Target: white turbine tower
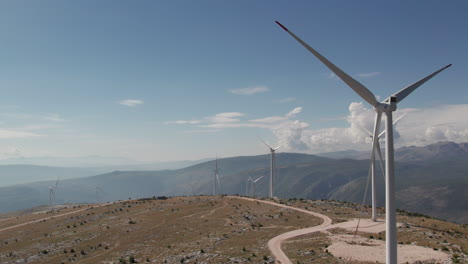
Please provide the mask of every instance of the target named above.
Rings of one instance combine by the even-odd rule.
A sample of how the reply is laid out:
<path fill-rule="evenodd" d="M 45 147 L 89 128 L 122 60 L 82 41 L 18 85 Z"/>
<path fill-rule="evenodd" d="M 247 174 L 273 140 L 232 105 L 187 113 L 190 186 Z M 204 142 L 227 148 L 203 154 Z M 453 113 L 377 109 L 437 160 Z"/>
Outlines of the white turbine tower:
<path fill-rule="evenodd" d="M 52 206 L 56 201 L 56 191 L 58 188 L 58 184 L 60 177 L 60 176 L 56 179 L 55 185 L 51 186 L 49 186 L 49 206 Z"/>
<path fill-rule="evenodd" d="M 251 188 L 252 196 L 253 198 L 255 194 L 255 183 L 257 182 L 265 176 L 262 176 L 260 177 L 255 180 L 251 180 L 251 186 L 252 184 Z"/>
<path fill-rule="evenodd" d="M 99 203 L 99 192 L 103 194 L 103 195 L 105 194 L 104 189 L 103 191 L 100 187 L 96 186 L 96 194 L 95 192 L 96 198 L 96 203 Z"/>
<path fill-rule="evenodd" d="M 52 206 L 55 199 L 54 188 L 53 186 L 49 186 L 49 206 Z"/>
<path fill-rule="evenodd" d="M 249 182 L 253 181 L 251 177 L 249 177 L 246 182 L 246 190 L 245 194 L 246 192 L 245 196 L 248 196 L 248 190 Z"/>
<path fill-rule="evenodd" d="M 259 138 L 262 143 L 266 145 L 269 149 L 271 154 L 270 173 L 269 193 L 269 197 L 272 198 L 274 197 L 273 191 L 274 187 L 275 171 L 276 164 L 275 157 L 275 153 L 281 146 L 281 145 L 275 148 L 273 148 L 266 143 L 261 139 Z"/>
<path fill-rule="evenodd" d="M 394 164 L 393 124 L 392 117 L 392 113 L 397 109 L 397 103 L 401 102 L 406 97 L 417 88 L 442 71 L 451 66 L 450 64 L 440 69 L 420 80 L 404 88 L 390 96 L 382 102 L 378 102 L 373 93 L 360 83 L 344 72 L 303 41 L 276 20 L 276 23 L 280 26 L 308 50 L 331 70 L 337 76 L 342 80 L 360 96 L 371 105 L 377 113 L 373 136 L 378 134 L 380 121 L 383 112 L 386 116 L 386 125 L 385 129 L 386 143 L 385 153 L 386 155 L 386 171 L 385 175 L 386 189 L 386 264 L 397 264 L 396 216 L 395 203 Z M 373 144 L 377 146 L 378 137 L 373 137 Z M 375 150 L 374 148 L 371 155 L 375 155 Z"/>
<path fill-rule="evenodd" d="M 385 177 L 385 170 L 383 165 L 383 161 L 381 151 L 379 140 L 385 133 L 383 130 L 381 133 L 377 135 L 377 141 L 372 140 L 372 146 L 370 164 L 371 181 L 372 199 L 372 220 L 377 222 L 376 203 L 377 203 L 376 198 L 376 190 L 375 169 L 375 150 L 379 156 L 380 164 L 382 171 L 382 173 Z M 375 128 L 378 127 L 380 128 L 380 120 L 375 119 L 374 127 L 374 133 L 376 133 L 380 130 L 376 130 Z M 374 134 L 365 128 L 361 128 L 371 137 L 369 138 L 374 139 L 376 134 Z M 403 114 L 393 122 L 393 126 L 402 118 L 407 114 Z M 378 114 L 376 112 L 376 117 Z"/>
<path fill-rule="evenodd" d="M 218 163 L 217 160 L 218 160 L 216 156 L 214 173 L 213 188 L 213 195 L 219 195 L 220 190 L 219 173 Z"/>

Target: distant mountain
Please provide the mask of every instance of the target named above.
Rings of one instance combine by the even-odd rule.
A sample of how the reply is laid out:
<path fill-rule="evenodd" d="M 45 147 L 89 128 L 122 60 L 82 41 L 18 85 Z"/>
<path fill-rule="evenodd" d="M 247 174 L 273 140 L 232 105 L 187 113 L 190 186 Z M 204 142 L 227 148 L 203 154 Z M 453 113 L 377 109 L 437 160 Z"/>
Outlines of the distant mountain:
<path fill-rule="evenodd" d="M 178 169 L 190 166 L 207 161 L 212 159 L 188 160 L 143 163 L 129 159 L 118 157 L 84 156 L 86 157 L 24 157 L 12 158 L 0 160 L 0 165 L 31 165 L 53 167 L 60 167 L 83 168 L 91 169 L 101 173 L 119 170 L 157 170 Z"/>
<path fill-rule="evenodd" d="M 60 177 L 62 180 L 66 179 L 92 176 L 97 174 L 107 172 L 104 170 L 99 169 L 83 168 L 75 168 L 53 167 L 44 166 L 26 165 L 0 165 L 0 186 L 4 186 L 27 183 L 39 181 L 56 180 Z"/>
<path fill-rule="evenodd" d="M 120 171 L 84 178 L 63 180 L 57 191 L 57 202 L 100 202 L 123 199 L 163 195 L 169 196 L 176 195 L 212 194 L 214 160 L 181 169 L 157 171 Z M 396 162 L 396 177 L 397 207 L 399 208 L 461 223 L 468 223 L 468 191 L 468 157 L 461 156 L 457 159 L 434 159 L 435 155 L 426 155 L 428 160 L 404 161 Z M 352 202 L 362 202 L 368 174 L 369 160 L 333 159 L 313 155 L 290 153 L 277 153 L 277 175 L 275 187 L 275 196 L 287 198 L 328 199 L 346 200 Z M 269 176 L 269 155 L 260 155 L 219 159 L 221 192 L 225 194 L 245 194 L 246 181 L 249 177 Z M 48 203 L 48 186 L 54 182 L 38 182 L 34 183 L 0 188 L 0 211 L 9 211 L 27 208 Z M 384 206 L 384 180 L 380 170 L 377 171 L 378 205 Z M 256 184 L 256 195 L 267 196 L 268 177 L 265 177 Z M 104 192 L 96 191 L 96 186 L 100 187 Z M 370 203 L 370 193 L 366 202 Z M 445 150 L 445 146 L 437 149 Z M 417 152 L 422 148 L 416 148 Z"/>
<path fill-rule="evenodd" d="M 440 142 L 425 146 L 421 147 L 412 146 L 399 148 L 396 153 L 397 160 L 406 161 L 417 161 L 440 160 L 467 158 L 468 156 L 468 143 L 462 143 L 458 144 L 453 142 L 444 141 L 446 142 Z"/>
<path fill-rule="evenodd" d="M 418 147 L 414 146 L 402 147 L 395 150 L 395 161 L 411 162 L 415 161 L 444 160 L 451 159 L 468 158 L 468 143 L 457 143 L 446 141 Z M 357 151 L 351 150 L 316 154 L 319 156 L 337 159 L 348 158 L 361 160 L 370 158 L 370 150 L 371 146 L 369 144 L 369 151 Z M 382 153 L 384 156 L 384 149 L 382 149 Z M 384 147 L 383 143 L 380 147 Z"/>

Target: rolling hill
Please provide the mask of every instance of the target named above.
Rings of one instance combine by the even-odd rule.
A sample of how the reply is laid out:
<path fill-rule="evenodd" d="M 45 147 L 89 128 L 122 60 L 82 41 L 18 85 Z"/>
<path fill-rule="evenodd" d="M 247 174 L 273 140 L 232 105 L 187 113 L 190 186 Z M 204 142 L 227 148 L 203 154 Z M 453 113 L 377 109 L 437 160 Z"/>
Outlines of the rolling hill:
<path fill-rule="evenodd" d="M 179 195 L 212 194 L 212 184 L 214 160 L 177 170 L 153 171 L 120 171 L 84 178 L 63 180 L 57 192 L 57 203 L 96 202 L 126 200 L 130 198 L 147 197 L 162 195 L 171 196 Z M 468 158 L 462 156 L 457 159 L 445 159 L 437 160 L 396 162 L 397 206 L 398 208 L 460 223 L 468 223 L 467 193 L 468 179 L 466 175 L 468 171 Z M 369 160 L 333 159 L 311 155 L 291 153 L 278 153 L 277 158 L 277 174 L 275 196 L 286 198 L 333 199 L 354 202 L 362 202 L 368 172 Z M 227 158 L 219 160 L 222 194 L 245 194 L 246 180 L 250 177 L 269 176 L 269 155 Z M 0 188 L 1 212 L 22 209 L 48 203 L 48 187 L 52 183 L 46 181 Z M 377 174 L 378 204 L 384 206 L 383 175 Z M 265 177 L 256 184 L 256 195 L 266 196 L 268 179 Z M 104 192 L 96 191 L 96 186 L 100 187 Z"/>

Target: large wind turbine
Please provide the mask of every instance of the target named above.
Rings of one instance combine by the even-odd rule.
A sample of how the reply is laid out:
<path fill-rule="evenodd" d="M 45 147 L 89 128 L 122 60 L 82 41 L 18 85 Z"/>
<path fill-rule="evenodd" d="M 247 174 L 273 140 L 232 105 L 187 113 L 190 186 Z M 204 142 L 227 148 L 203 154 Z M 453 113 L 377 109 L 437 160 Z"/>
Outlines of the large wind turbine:
<path fill-rule="evenodd" d="M 270 176 L 269 191 L 269 197 L 272 198 L 273 198 L 274 181 L 275 169 L 275 153 L 281 146 L 281 145 L 275 148 L 273 148 L 266 143 L 261 139 L 259 138 L 261 142 L 266 145 L 269 149 L 271 154 Z"/>
<path fill-rule="evenodd" d="M 380 164 L 382 171 L 382 173 L 385 177 L 385 170 L 384 168 L 380 145 L 379 141 L 382 135 L 385 134 L 385 130 L 381 132 L 381 133 L 377 135 L 378 130 L 375 129 L 376 127 L 380 127 L 380 120 L 376 119 L 374 124 L 374 134 L 365 128 L 361 128 L 373 139 L 377 137 L 376 141 L 372 140 L 372 147 L 370 163 L 371 182 L 372 208 L 372 220 L 377 222 L 376 207 L 376 191 L 375 168 L 375 151 L 376 149 L 379 156 Z M 407 114 L 403 114 L 393 122 L 394 126 L 400 119 Z M 376 112 L 376 117 L 378 114 Z"/>
<path fill-rule="evenodd" d="M 262 176 L 260 177 L 255 180 L 251 180 L 251 185 L 252 185 L 251 187 L 252 197 L 254 197 L 255 193 L 254 194 L 255 190 L 255 183 L 257 182 L 265 176 Z"/>
<path fill-rule="evenodd" d="M 386 171 L 385 175 L 386 189 L 386 264 L 397 264 L 397 259 L 396 220 L 394 178 L 394 157 L 393 128 L 392 113 L 396 110 L 397 104 L 405 98 L 418 87 L 442 71 L 451 66 L 450 64 L 440 69 L 420 80 L 404 88 L 390 96 L 382 102 L 378 102 L 373 93 L 363 85 L 344 72 L 303 41 L 276 20 L 276 23 L 286 31 L 323 63 L 335 74 L 367 102 L 374 107 L 377 114 L 373 135 L 377 134 L 379 130 L 379 126 L 382 113 L 386 114 L 386 125 L 385 129 L 386 147 L 385 151 L 386 157 Z M 377 145 L 378 137 L 373 137 L 373 145 Z M 375 149 L 373 149 L 371 155 L 375 155 Z"/>

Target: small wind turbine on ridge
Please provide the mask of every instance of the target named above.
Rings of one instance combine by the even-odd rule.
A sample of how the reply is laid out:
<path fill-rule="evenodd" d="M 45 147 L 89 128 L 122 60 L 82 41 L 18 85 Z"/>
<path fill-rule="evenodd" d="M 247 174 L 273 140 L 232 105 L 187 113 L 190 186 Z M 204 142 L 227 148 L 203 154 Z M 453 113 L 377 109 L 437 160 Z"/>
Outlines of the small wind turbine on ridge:
<path fill-rule="evenodd" d="M 213 186 L 213 195 L 219 195 L 220 190 L 219 176 L 218 159 L 217 157 L 216 157 L 214 173 Z"/>
<path fill-rule="evenodd" d="M 252 184 L 251 189 L 252 197 L 256 196 L 255 195 L 255 183 L 257 182 L 265 176 L 262 176 L 260 177 L 255 180 L 251 180 L 251 186 Z"/>
<path fill-rule="evenodd" d="M 270 173 L 269 193 L 269 197 L 273 199 L 274 195 L 273 190 L 274 192 L 275 167 L 276 163 L 275 158 L 275 153 L 281 146 L 281 145 L 275 148 L 273 148 L 260 138 L 258 139 L 269 148 L 271 154 Z"/>
<path fill-rule="evenodd" d="M 385 168 L 386 210 L 386 264 L 397 264 L 397 239 L 395 197 L 394 153 L 393 134 L 393 112 L 396 111 L 397 105 L 400 102 L 420 86 L 439 73 L 452 65 L 452 64 L 447 65 L 418 81 L 410 85 L 391 95 L 383 101 L 379 103 L 371 91 L 363 85 L 344 72 L 315 50 L 277 21 L 274 21 L 324 64 L 337 76 L 343 81 L 368 103 L 373 106 L 376 113 L 376 120 L 373 135 L 377 135 L 380 128 L 379 126 L 382 113 L 386 114 L 386 121 L 385 134 L 386 138 L 385 159 L 386 164 Z M 373 145 L 377 146 L 378 136 L 373 136 Z M 375 156 L 375 148 L 372 149 L 371 157 Z"/>

